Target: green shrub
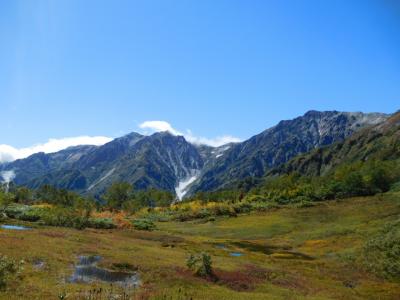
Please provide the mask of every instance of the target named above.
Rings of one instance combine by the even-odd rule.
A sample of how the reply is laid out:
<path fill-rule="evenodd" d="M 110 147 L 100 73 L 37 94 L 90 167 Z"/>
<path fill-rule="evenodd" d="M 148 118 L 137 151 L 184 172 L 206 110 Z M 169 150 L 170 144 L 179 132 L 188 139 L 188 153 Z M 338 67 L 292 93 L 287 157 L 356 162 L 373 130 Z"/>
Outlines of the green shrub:
<path fill-rule="evenodd" d="M 205 208 L 202 209 L 195 213 L 192 213 L 192 219 L 207 218 L 210 216 L 211 216 L 211 214 L 209 210 Z"/>
<path fill-rule="evenodd" d="M 66 227 L 70 227 L 78 229 L 83 229 L 88 226 L 88 218 L 78 215 L 71 209 L 58 208 L 54 208 L 47 211 L 41 217 L 41 221 L 43 225 L 54 226 Z"/>
<path fill-rule="evenodd" d="M 380 276 L 390 279 L 400 279 L 400 220 L 387 224 L 380 232 L 366 243 L 363 249 L 364 264 L 367 268 L 367 269 Z"/>
<path fill-rule="evenodd" d="M 6 286 L 7 282 L 19 273 L 21 269 L 21 264 L 23 263 L 17 263 L 13 260 L 5 256 L 0 255 L 0 289 L 4 289 Z"/>
<path fill-rule="evenodd" d="M 188 221 L 194 219 L 194 216 L 189 212 L 181 212 L 177 214 L 174 218 L 174 219 L 179 221 L 182 222 Z"/>
<path fill-rule="evenodd" d="M 396 183 L 391 186 L 391 191 L 396 192 L 400 192 L 400 181 Z"/>
<path fill-rule="evenodd" d="M 7 219 L 7 215 L 4 213 L 0 211 L 0 222 L 5 221 Z"/>
<path fill-rule="evenodd" d="M 5 213 L 8 217 L 26 221 L 35 222 L 40 220 L 40 224 L 49 226 L 70 227 L 78 229 L 83 229 L 87 227 L 109 229 L 117 227 L 110 218 L 90 218 L 81 215 L 75 210 L 71 208 L 56 207 L 54 208 L 42 208 L 16 204 L 12 204 L 5 209 Z"/>
<path fill-rule="evenodd" d="M 20 216 L 26 213 L 31 209 L 30 206 L 17 204 L 9 204 L 4 210 L 5 214 L 10 218 L 18 219 Z"/>
<path fill-rule="evenodd" d="M 218 203 L 218 205 L 216 205 L 210 208 L 211 212 L 212 215 L 221 216 L 237 216 L 236 212 L 234 210 L 230 204 L 224 203 Z"/>
<path fill-rule="evenodd" d="M 252 210 L 259 211 L 267 211 L 271 209 L 279 207 L 279 205 L 275 202 L 254 202 L 256 203 L 252 203 Z"/>
<path fill-rule="evenodd" d="M 42 209 L 30 209 L 23 212 L 18 217 L 18 219 L 25 221 L 35 222 L 41 219 L 41 217 L 43 213 Z"/>
<path fill-rule="evenodd" d="M 88 223 L 88 227 L 100 229 L 111 229 L 116 228 L 116 226 L 111 218 L 89 218 Z"/>
<path fill-rule="evenodd" d="M 245 197 L 245 201 L 250 202 L 264 202 L 268 200 L 265 196 L 261 195 L 253 194 L 255 195 L 248 195 Z"/>
<path fill-rule="evenodd" d="M 7 216 L 11 218 L 17 219 L 25 221 L 35 222 L 41 219 L 43 215 L 47 213 L 48 209 L 41 208 L 18 204 L 12 204 L 8 206 L 7 206 L 4 211 Z"/>
<path fill-rule="evenodd" d="M 73 228 L 81 230 L 87 227 L 88 227 L 88 218 L 80 216 L 76 216 L 72 218 L 72 226 Z"/>
<path fill-rule="evenodd" d="M 211 211 L 205 208 L 203 208 L 197 211 L 185 210 L 183 209 L 178 212 L 175 216 L 174 219 L 182 222 L 188 221 L 196 219 L 202 219 L 211 217 L 213 215 Z"/>
<path fill-rule="evenodd" d="M 197 275 L 203 277 L 207 277 L 214 276 L 214 273 L 212 267 L 212 261 L 211 256 L 207 253 L 200 253 L 202 254 L 195 255 L 191 254 L 187 259 L 186 263 L 187 267 L 191 270 Z"/>
<path fill-rule="evenodd" d="M 156 229 L 156 227 L 154 223 L 150 220 L 146 219 L 136 219 L 138 220 L 134 220 L 133 223 L 135 229 L 140 230 L 152 231 L 152 230 Z"/>
<path fill-rule="evenodd" d="M 315 205 L 316 204 L 307 197 L 302 196 L 298 196 L 293 200 L 294 204 L 295 207 L 300 208 L 304 208 L 311 207 Z"/>
<path fill-rule="evenodd" d="M 2 192 L 1 187 L 0 188 L 0 208 L 4 209 L 4 208 L 13 203 L 15 199 L 14 195 L 10 193 L 6 193 Z"/>
<path fill-rule="evenodd" d="M 253 206 L 249 203 L 245 202 L 238 202 L 240 203 L 236 203 L 233 205 L 233 209 L 237 214 L 242 213 L 249 213 L 251 211 L 252 207 Z"/>

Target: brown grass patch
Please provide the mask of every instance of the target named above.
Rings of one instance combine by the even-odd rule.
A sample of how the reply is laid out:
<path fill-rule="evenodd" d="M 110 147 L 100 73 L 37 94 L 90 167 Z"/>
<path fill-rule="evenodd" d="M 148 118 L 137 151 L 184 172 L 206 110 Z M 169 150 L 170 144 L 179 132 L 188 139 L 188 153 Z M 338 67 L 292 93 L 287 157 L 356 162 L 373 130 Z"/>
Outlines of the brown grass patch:
<path fill-rule="evenodd" d="M 185 239 L 181 237 L 172 235 L 166 235 L 164 234 L 162 235 L 156 232 L 136 231 L 134 231 L 130 233 L 134 238 L 144 240 L 157 242 L 161 242 L 163 244 L 168 244 L 168 245 L 172 244 L 176 244 L 185 242 Z"/>
<path fill-rule="evenodd" d="M 255 289 L 256 285 L 269 280 L 273 275 L 273 271 L 269 270 L 253 265 L 247 265 L 244 269 L 240 270 L 228 271 L 220 270 L 216 270 L 215 274 L 218 279 L 218 283 L 226 286 L 233 290 L 238 291 L 249 291 Z"/>
<path fill-rule="evenodd" d="M 179 267 L 176 268 L 176 272 L 179 277 L 191 280 L 200 281 L 205 281 L 214 283 L 222 285 L 236 291 L 250 291 L 254 289 L 257 285 L 265 281 L 269 281 L 275 276 L 273 272 L 269 270 L 253 265 L 246 265 L 244 269 L 229 271 L 218 269 L 214 269 L 214 276 L 202 277 L 196 276 L 193 272 L 187 269 Z"/>
<path fill-rule="evenodd" d="M 298 276 L 288 276 L 288 277 L 281 278 L 283 277 L 273 279 L 271 282 L 275 285 L 279 286 L 283 288 L 293 290 L 301 293 L 305 295 L 310 294 L 311 292 L 310 288 L 308 287 L 313 286 L 302 277 Z"/>
<path fill-rule="evenodd" d="M 39 234 L 47 237 L 54 238 L 65 238 L 66 236 L 66 234 L 65 233 L 57 232 L 45 231 L 41 231 L 43 232 L 39 232 Z"/>

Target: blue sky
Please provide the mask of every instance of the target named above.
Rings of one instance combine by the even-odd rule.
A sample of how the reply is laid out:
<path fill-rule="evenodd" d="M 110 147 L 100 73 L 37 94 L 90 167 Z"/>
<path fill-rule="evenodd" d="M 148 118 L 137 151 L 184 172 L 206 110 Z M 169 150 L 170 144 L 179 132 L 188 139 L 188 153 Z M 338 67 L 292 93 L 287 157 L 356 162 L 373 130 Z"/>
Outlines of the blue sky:
<path fill-rule="evenodd" d="M 179 132 L 191 131 L 193 136 L 211 138 L 227 135 L 245 139 L 275 124 L 280 120 L 293 118 L 311 109 L 326 110 L 392 112 L 400 108 L 400 5 L 394 0 L 299 1 L 165 0 L 134 1 L 66 0 L 48 1 L 38 0 L 0 1 L 0 118 L 1 122 L 0 143 L 17 147 L 26 147 L 55 138 L 86 136 L 116 137 L 132 131 L 140 131 L 139 125 L 146 121 L 167 121 Z"/>

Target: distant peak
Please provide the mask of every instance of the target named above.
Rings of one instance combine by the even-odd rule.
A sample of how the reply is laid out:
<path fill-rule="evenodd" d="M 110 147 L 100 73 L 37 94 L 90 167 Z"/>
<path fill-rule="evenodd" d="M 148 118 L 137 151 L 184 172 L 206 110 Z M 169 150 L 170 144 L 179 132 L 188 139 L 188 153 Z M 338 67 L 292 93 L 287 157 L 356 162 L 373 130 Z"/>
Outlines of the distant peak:
<path fill-rule="evenodd" d="M 127 137 L 141 137 L 142 135 L 136 132 L 132 132 L 126 135 L 124 136 Z"/>
<path fill-rule="evenodd" d="M 309 110 L 303 115 L 306 117 L 314 117 L 323 115 L 327 115 L 337 114 L 341 112 L 335 110 L 331 111 L 321 111 L 313 110 Z"/>
<path fill-rule="evenodd" d="M 151 135 L 151 136 L 158 137 L 171 137 L 178 136 L 169 131 L 158 131 L 160 132 L 156 132 Z"/>
<path fill-rule="evenodd" d="M 167 131 L 160 131 L 156 132 L 149 136 L 154 137 L 158 137 L 162 138 L 167 137 L 174 137 L 183 139 L 185 138 L 181 135 L 178 135 L 170 131 L 166 130 Z"/>
<path fill-rule="evenodd" d="M 132 132 L 130 133 L 129 133 L 118 138 L 115 140 L 135 140 L 140 138 L 144 136 L 136 132 Z"/>
<path fill-rule="evenodd" d="M 311 110 L 307 111 L 304 115 L 305 116 L 310 116 L 318 114 L 322 113 L 321 112 L 316 110 Z"/>

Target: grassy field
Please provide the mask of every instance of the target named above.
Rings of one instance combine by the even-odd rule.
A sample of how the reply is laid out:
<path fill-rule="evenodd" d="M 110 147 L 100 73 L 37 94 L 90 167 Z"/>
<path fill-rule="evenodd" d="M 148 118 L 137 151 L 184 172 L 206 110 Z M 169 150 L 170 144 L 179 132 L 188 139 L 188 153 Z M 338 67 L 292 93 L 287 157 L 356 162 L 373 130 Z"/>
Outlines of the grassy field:
<path fill-rule="evenodd" d="M 388 194 L 371 197 L 325 202 L 309 208 L 285 208 L 263 213 L 254 213 L 233 218 L 218 218 L 214 221 L 168 222 L 158 223 L 156 232 L 147 232 L 124 229 L 104 230 L 87 229 L 81 230 L 52 227 L 37 227 L 27 231 L 0 230 L 0 253 L 25 262 L 21 277 L 10 282 L 6 291 L 0 293 L 0 299 L 61 299 L 61 295 L 67 295 L 66 299 L 83 299 L 80 295 L 101 287 L 102 291 L 119 290 L 105 283 L 79 284 L 67 282 L 79 255 L 102 255 L 101 266 L 112 269 L 118 264 L 128 264 L 137 268 L 141 278 L 141 287 L 131 292 L 138 299 L 400 299 L 400 284 L 379 279 L 363 270 L 360 250 L 366 240 L 380 229 L 384 223 L 398 219 L 400 212 L 400 194 Z M 197 277 L 187 270 L 185 263 L 189 254 L 206 251 L 211 255 L 214 268 L 219 280 L 215 282 Z M 34 264 L 39 261 L 44 262 L 43 267 L 39 268 Z M 231 256 L 237 252 L 242 256 Z"/>

